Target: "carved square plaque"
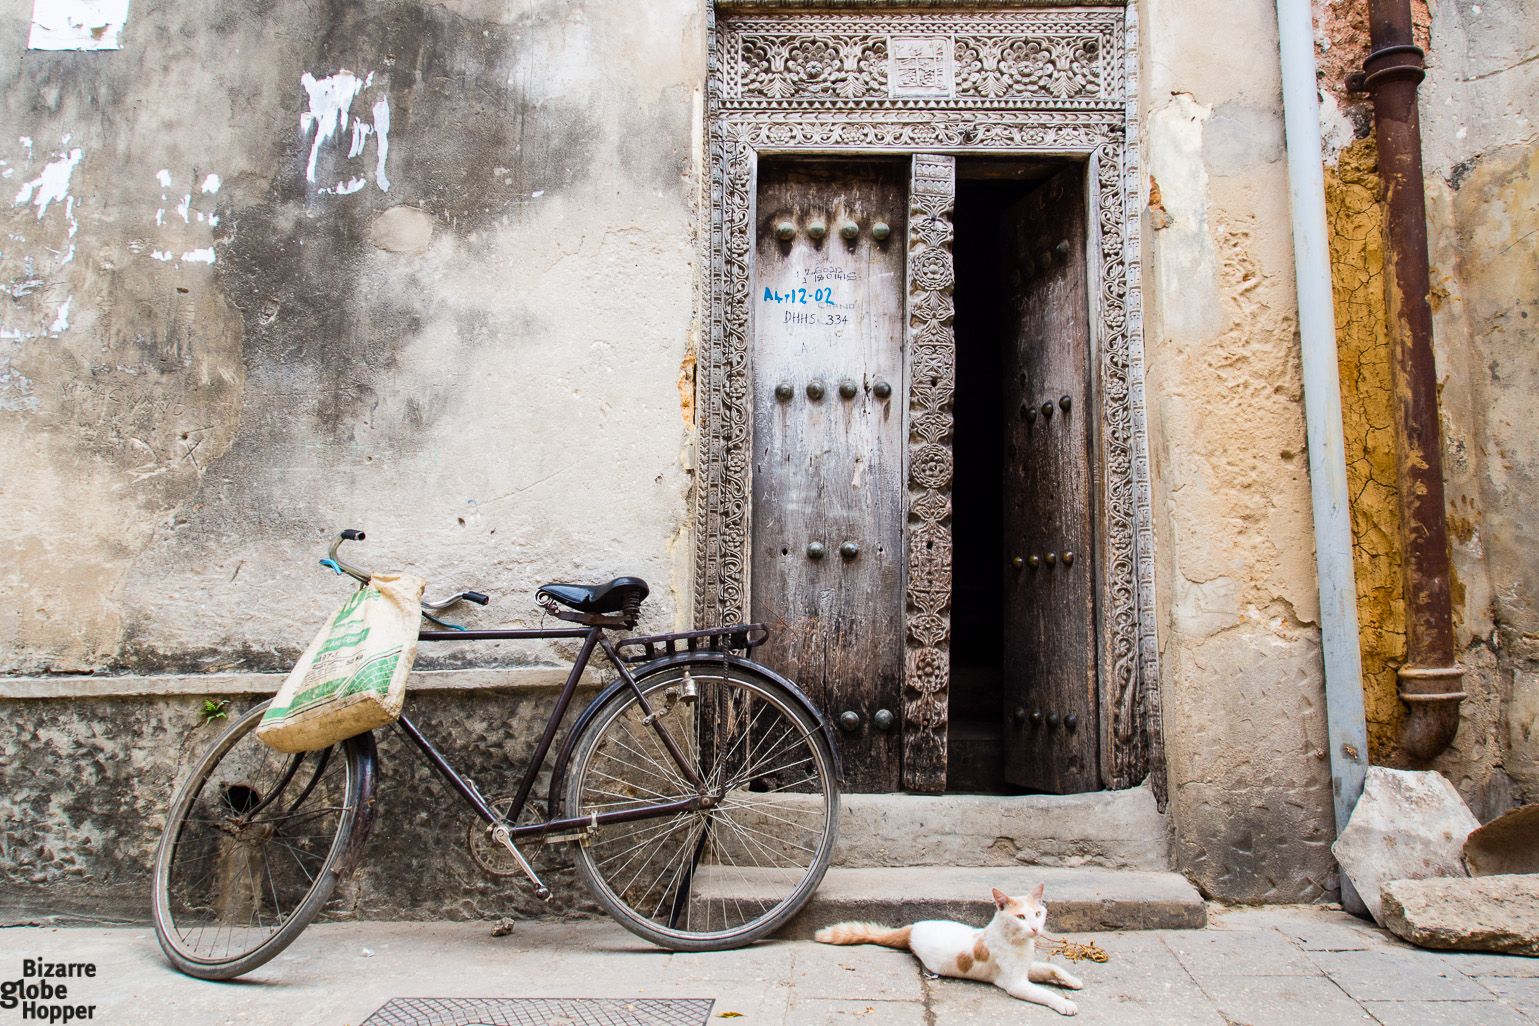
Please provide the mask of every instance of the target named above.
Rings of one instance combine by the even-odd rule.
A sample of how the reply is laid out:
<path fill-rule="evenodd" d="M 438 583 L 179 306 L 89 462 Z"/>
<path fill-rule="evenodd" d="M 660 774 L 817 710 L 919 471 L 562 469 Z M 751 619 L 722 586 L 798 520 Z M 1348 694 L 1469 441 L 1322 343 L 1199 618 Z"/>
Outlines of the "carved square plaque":
<path fill-rule="evenodd" d="M 889 40 L 890 70 L 888 78 L 891 97 L 896 99 L 907 98 L 951 98 L 954 92 L 954 80 L 951 39 L 946 36 L 894 36 Z"/>

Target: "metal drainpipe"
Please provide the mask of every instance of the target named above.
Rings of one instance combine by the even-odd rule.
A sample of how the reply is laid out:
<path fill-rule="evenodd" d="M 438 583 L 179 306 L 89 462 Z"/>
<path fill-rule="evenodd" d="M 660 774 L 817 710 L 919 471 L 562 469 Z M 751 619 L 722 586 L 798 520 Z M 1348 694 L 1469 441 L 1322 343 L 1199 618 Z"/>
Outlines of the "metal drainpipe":
<path fill-rule="evenodd" d="M 1363 788 L 1367 765 L 1367 741 L 1343 425 L 1328 245 L 1311 0 L 1278 0 L 1277 9 L 1304 386 L 1305 410 L 1319 588 L 1329 753 L 1337 834 L 1345 828 Z M 1360 915 L 1367 912 L 1347 877 L 1341 874 L 1342 905 Z"/>
<path fill-rule="evenodd" d="M 1407 661 L 1398 671 L 1400 695 L 1409 708 L 1399 737 L 1403 748 L 1417 760 L 1430 760 L 1451 744 L 1459 725 L 1463 670 L 1455 661 L 1437 377 L 1433 350 L 1427 230 L 1417 91 L 1424 74 L 1422 50 L 1414 44 L 1409 0 L 1368 0 L 1372 52 L 1364 64 L 1364 74 L 1350 76 L 1347 86 L 1372 96 L 1379 166 L 1386 197 L 1386 286 L 1388 319 L 1394 355 L 1397 420 L 1397 472 L 1401 511 L 1407 627 Z"/>

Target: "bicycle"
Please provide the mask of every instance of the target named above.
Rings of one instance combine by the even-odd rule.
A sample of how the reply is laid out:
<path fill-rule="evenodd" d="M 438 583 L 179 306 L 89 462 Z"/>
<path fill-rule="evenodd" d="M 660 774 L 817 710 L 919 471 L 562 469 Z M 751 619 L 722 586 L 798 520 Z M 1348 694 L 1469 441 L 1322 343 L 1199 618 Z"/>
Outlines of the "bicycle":
<path fill-rule="evenodd" d="M 454 628 L 435 615 L 464 600 L 486 605 L 487 596 L 469 591 L 422 603 L 423 615 L 441 628 L 419 630 L 420 642 L 579 639 L 582 645 L 513 798 L 489 803 L 404 714 L 395 723 L 443 780 L 487 826 L 471 833 L 471 855 L 482 868 L 499 876 L 523 875 L 542 900 L 551 895 L 515 842 L 567 843 L 584 884 L 601 907 L 626 929 L 664 948 L 711 952 L 745 945 L 774 931 L 801 908 L 824 876 L 836 841 L 840 801 L 838 752 L 828 722 L 794 684 L 745 655 L 769 637 L 764 624 L 750 624 L 613 640 L 609 630 L 633 630 L 649 586 L 637 577 L 622 577 L 601 586 L 546 584 L 534 596 L 546 612 L 577 627 L 485 630 Z M 376 746 L 372 731 L 322 750 L 286 756 L 267 748 L 254 734 L 267 702 L 238 717 L 195 765 L 173 798 L 154 864 L 153 915 L 158 942 L 176 970 L 215 981 L 241 976 L 278 955 L 322 911 L 337 885 L 359 865 L 375 812 Z M 519 822 L 594 650 L 601 648 L 618 677 L 582 710 L 556 750 L 544 814 Z M 333 542 L 324 565 L 367 585 L 369 574 L 338 558 L 343 542 L 365 540 L 364 532 L 347 529 Z"/>

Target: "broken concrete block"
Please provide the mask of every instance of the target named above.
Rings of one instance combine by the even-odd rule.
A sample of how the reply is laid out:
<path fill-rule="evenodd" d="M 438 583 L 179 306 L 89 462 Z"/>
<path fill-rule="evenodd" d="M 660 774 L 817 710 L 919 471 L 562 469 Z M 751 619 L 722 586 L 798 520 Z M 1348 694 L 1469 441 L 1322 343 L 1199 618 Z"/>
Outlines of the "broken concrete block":
<path fill-rule="evenodd" d="M 1463 858 L 1471 877 L 1539 873 L 1539 803 L 1512 810 L 1471 832 L 1463 846 Z"/>
<path fill-rule="evenodd" d="M 1331 849 L 1376 922 L 1383 926 L 1381 892 L 1386 881 L 1467 876 L 1461 851 L 1465 838 L 1480 825 L 1452 785 L 1440 773 L 1394 770 L 1381 767 L 1369 767 L 1363 792 L 1346 827 Z"/>
<path fill-rule="evenodd" d="M 1516 874 L 1482 877 L 1387 881 L 1381 894 L 1384 924 L 1390 931 L 1412 943 L 1429 948 L 1496 952 L 1539 957 L 1539 874 Z"/>

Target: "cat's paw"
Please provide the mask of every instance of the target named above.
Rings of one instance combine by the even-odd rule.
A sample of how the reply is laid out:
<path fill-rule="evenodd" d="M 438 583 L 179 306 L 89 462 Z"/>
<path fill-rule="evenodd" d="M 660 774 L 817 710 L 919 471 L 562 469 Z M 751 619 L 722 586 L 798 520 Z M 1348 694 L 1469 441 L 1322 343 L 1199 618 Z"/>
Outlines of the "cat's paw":
<path fill-rule="evenodd" d="M 1067 1016 L 1073 1016 L 1078 1014 L 1078 1007 L 1073 1001 L 1063 1000 L 1061 1002 L 1052 1006 L 1054 1010 L 1060 1014 Z"/>
<path fill-rule="evenodd" d="M 1084 988 L 1083 982 L 1076 977 L 1066 972 L 1060 971 L 1059 979 L 1063 986 L 1069 989 L 1079 990 Z"/>

